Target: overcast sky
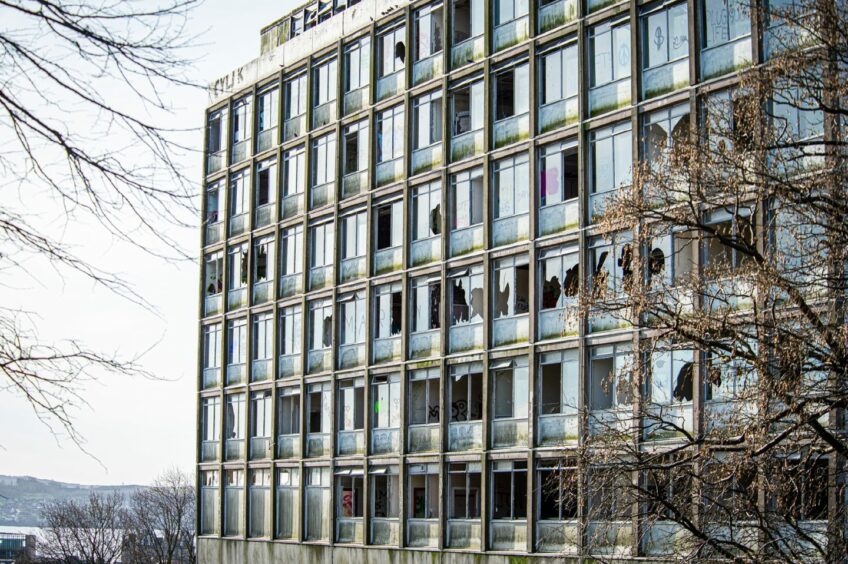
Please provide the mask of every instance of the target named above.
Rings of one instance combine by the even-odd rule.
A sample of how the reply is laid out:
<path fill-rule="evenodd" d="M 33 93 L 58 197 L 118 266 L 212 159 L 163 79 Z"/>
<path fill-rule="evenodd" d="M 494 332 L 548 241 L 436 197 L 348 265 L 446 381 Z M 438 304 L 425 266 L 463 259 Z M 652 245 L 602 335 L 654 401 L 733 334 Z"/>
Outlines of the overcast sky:
<path fill-rule="evenodd" d="M 190 471 L 194 466 L 197 329 L 197 263 L 168 264 L 103 236 L 102 230 L 89 226 L 64 224 L 62 216 L 51 217 L 47 211 L 38 220 L 59 227 L 62 239 L 75 247 L 76 252 L 100 266 L 122 274 L 156 309 L 152 313 L 93 286 L 90 282 L 47 271 L 37 279 L 15 280 L 3 300 L 38 312 L 35 322 L 41 338 L 77 338 L 93 349 L 132 357 L 145 352 L 141 364 L 167 381 L 109 377 L 87 386 L 86 395 L 89 405 L 78 413 L 77 425 L 87 442 L 86 447 L 100 462 L 83 453 L 70 442 L 54 437 L 35 417 L 27 405 L 7 391 L 0 391 L 0 474 L 26 475 L 63 481 L 96 484 L 148 483 L 161 471 L 174 465 Z M 301 4 L 302 0 L 255 0 L 245 1 L 208 0 L 196 10 L 189 32 L 203 35 L 195 77 L 207 83 L 259 55 L 259 29 Z M 200 148 L 206 92 L 176 88 L 164 95 L 176 109 L 175 126 L 197 128 L 191 135 L 192 144 Z M 185 248 L 197 252 L 200 230 L 186 230 L 178 234 Z M 185 166 L 192 179 L 200 180 L 200 154 L 186 155 Z M 30 208 L 33 201 L 14 193 Z"/>

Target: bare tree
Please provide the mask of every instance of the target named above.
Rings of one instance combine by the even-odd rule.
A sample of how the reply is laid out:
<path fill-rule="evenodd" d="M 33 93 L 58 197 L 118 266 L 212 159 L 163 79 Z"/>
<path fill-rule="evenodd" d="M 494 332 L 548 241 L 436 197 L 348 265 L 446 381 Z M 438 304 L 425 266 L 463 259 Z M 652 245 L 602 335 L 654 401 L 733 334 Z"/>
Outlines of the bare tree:
<path fill-rule="evenodd" d="M 41 557 L 48 561 L 67 562 L 80 562 L 84 564 L 111 564 L 121 561 L 123 540 L 129 525 L 124 496 L 115 492 L 111 494 L 92 493 L 86 503 L 72 500 L 50 502 L 42 509 L 44 539 L 39 544 L 38 550 Z"/>
<path fill-rule="evenodd" d="M 685 114 L 672 128 L 644 127 L 642 138 L 644 161 L 634 168 L 632 184 L 607 201 L 599 228 L 618 258 L 618 264 L 592 264 L 582 306 L 589 317 L 612 319 L 617 326 L 634 328 L 634 340 L 600 386 L 622 400 L 620 409 L 585 413 L 589 434 L 578 455 L 580 465 L 587 468 L 588 520 L 608 524 L 588 530 L 589 553 L 616 536 L 626 519 L 637 541 L 669 548 L 669 558 L 768 561 L 841 561 L 846 552 L 846 456 L 845 409 L 848 396 L 848 329 L 845 312 L 848 253 L 848 106 L 848 4 L 834 0 L 799 0 L 753 14 L 764 34 L 765 61 L 740 72 L 738 84 L 727 90 L 707 89 L 699 93 L 699 115 Z"/>
<path fill-rule="evenodd" d="M 196 498 L 193 477 L 175 468 L 165 472 L 155 480 L 151 487 L 137 491 L 130 500 L 129 517 L 135 537 L 126 541 L 125 546 L 132 562 L 158 564 L 194 564 L 196 560 L 194 541 L 196 509 Z"/>
<path fill-rule="evenodd" d="M 61 275 L 79 275 L 146 308 L 151 306 L 121 275 L 87 261 L 60 239 L 49 234 L 27 214 L 35 202 L 56 206 L 68 223 L 79 221 L 100 227 L 101 234 L 123 241 L 168 260 L 183 259 L 187 254 L 168 234 L 167 226 L 185 227 L 194 221 L 193 188 L 182 172 L 178 159 L 185 149 L 178 141 L 181 132 L 172 127 L 167 92 L 189 83 L 187 50 L 194 38 L 186 33 L 186 19 L 199 0 L 168 0 L 153 3 L 136 0 L 117 2 L 46 0 L 0 0 L 0 187 L 5 192 L 0 205 L 0 271 L 17 281 L 27 277 L 34 265 L 46 261 Z M 73 426 L 73 409 L 85 403 L 80 390 L 85 381 L 97 373 L 145 374 L 135 358 L 126 359 L 91 349 L 73 339 L 56 343 L 39 337 L 34 320 L 38 312 L 26 312 L 0 298 L 0 389 L 24 396 L 38 417 L 55 432 L 62 431 L 80 446 L 82 439 Z M 14 205 L 13 191 L 17 188 L 26 204 Z"/>

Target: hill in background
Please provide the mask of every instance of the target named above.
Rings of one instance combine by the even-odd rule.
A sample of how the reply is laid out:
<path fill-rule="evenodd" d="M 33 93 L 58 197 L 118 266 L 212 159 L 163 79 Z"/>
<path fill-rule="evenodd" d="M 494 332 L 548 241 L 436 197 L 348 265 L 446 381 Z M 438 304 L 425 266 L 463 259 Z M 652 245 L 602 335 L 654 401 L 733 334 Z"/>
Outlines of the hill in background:
<path fill-rule="evenodd" d="M 44 503 L 56 500 L 67 500 L 71 499 L 82 500 L 87 499 L 91 492 L 106 494 L 117 491 L 127 497 L 144 486 L 132 485 L 97 486 L 67 483 L 24 476 L 10 476 L 0 475 L 0 526 L 35 527 L 41 526 L 40 510 Z"/>

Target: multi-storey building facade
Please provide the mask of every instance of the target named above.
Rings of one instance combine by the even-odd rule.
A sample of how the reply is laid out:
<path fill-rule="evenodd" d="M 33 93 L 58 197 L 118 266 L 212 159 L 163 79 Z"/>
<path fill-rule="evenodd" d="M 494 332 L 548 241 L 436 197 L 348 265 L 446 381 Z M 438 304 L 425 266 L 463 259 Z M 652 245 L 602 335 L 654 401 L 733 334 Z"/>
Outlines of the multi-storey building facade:
<path fill-rule="evenodd" d="M 631 358 L 634 333 L 609 316 L 578 316 L 577 297 L 601 271 L 608 285 L 620 284 L 629 267 L 627 241 L 600 238 L 594 222 L 608 195 L 630 183 L 633 162 L 650 159 L 652 148 L 698 127 L 701 96 L 720 96 L 738 80 L 735 71 L 763 58 L 762 29 L 745 1 L 727 0 L 630 1 L 576 0 L 336 1 L 312 2 L 262 31 L 262 56 L 214 83 L 206 133 L 199 397 L 199 551 L 210 562 L 259 562 L 290 557 L 296 561 L 389 558 L 388 550 L 406 550 L 409 561 L 427 560 L 438 550 L 446 561 L 463 561 L 469 552 L 489 555 L 577 555 L 585 550 L 592 483 L 559 478 L 591 424 L 580 412 L 603 414 L 633 402 L 629 393 L 600 381 Z M 697 376 L 680 394 L 682 368 L 696 353 L 683 350 L 667 358 L 666 399 L 691 428 L 710 396 Z M 610 516 L 622 525 L 592 550 L 608 556 L 659 556 L 668 548 L 659 535 L 637 535 L 628 514 Z M 690 269 L 707 250 L 691 246 L 692 259 L 673 266 Z M 542 485 L 560 479 L 558 491 L 573 489 L 573 496 L 553 495 Z"/>

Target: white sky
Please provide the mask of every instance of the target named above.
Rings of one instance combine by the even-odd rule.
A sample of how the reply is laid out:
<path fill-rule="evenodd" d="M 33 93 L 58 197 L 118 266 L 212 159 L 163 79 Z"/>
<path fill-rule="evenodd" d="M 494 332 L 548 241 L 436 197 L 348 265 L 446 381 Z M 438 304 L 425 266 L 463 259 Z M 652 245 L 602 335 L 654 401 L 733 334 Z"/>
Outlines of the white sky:
<path fill-rule="evenodd" d="M 90 405 L 77 414 L 77 426 L 87 441 L 86 448 L 101 461 L 97 462 L 77 449 L 70 441 L 54 438 L 20 398 L 0 389 L 0 474 L 26 475 L 63 481 L 93 484 L 148 483 L 163 470 L 174 465 L 190 471 L 194 465 L 197 334 L 198 272 L 197 263 L 167 264 L 104 236 L 101 228 L 62 224 L 62 217 L 43 214 L 37 220 L 59 228 L 63 240 L 76 246 L 74 251 L 103 268 L 122 274 L 157 310 L 153 314 L 75 277 L 62 277 L 46 269 L 43 278 L 12 281 L 12 289 L 4 288 L 3 302 L 33 310 L 40 316 L 35 320 L 41 337 L 60 339 L 75 338 L 95 350 L 132 357 L 154 347 L 141 358 L 145 368 L 168 381 L 109 377 L 88 385 L 85 393 Z M 189 33 L 204 34 L 194 79 L 207 83 L 259 55 L 259 29 L 290 11 L 304 0 L 254 0 L 246 1 L 207 0 L 196 11 Z M 202 125 L 207 99 L 206 92 L 177 88 L 163 96 L 178 110 L 174 121 L 181 127 L 196 128 L 190 138 L 193 146 L 201 147 Z M 196 153 L 185 156 L 185 168 L 192 179 L 200 180 L 202 157 Z M 178 235 L 185 248 L 195 253 L 199 246 L 199 230 L 185 230 Z M 12 194 L 30 206 L 24 194 Z"/>

